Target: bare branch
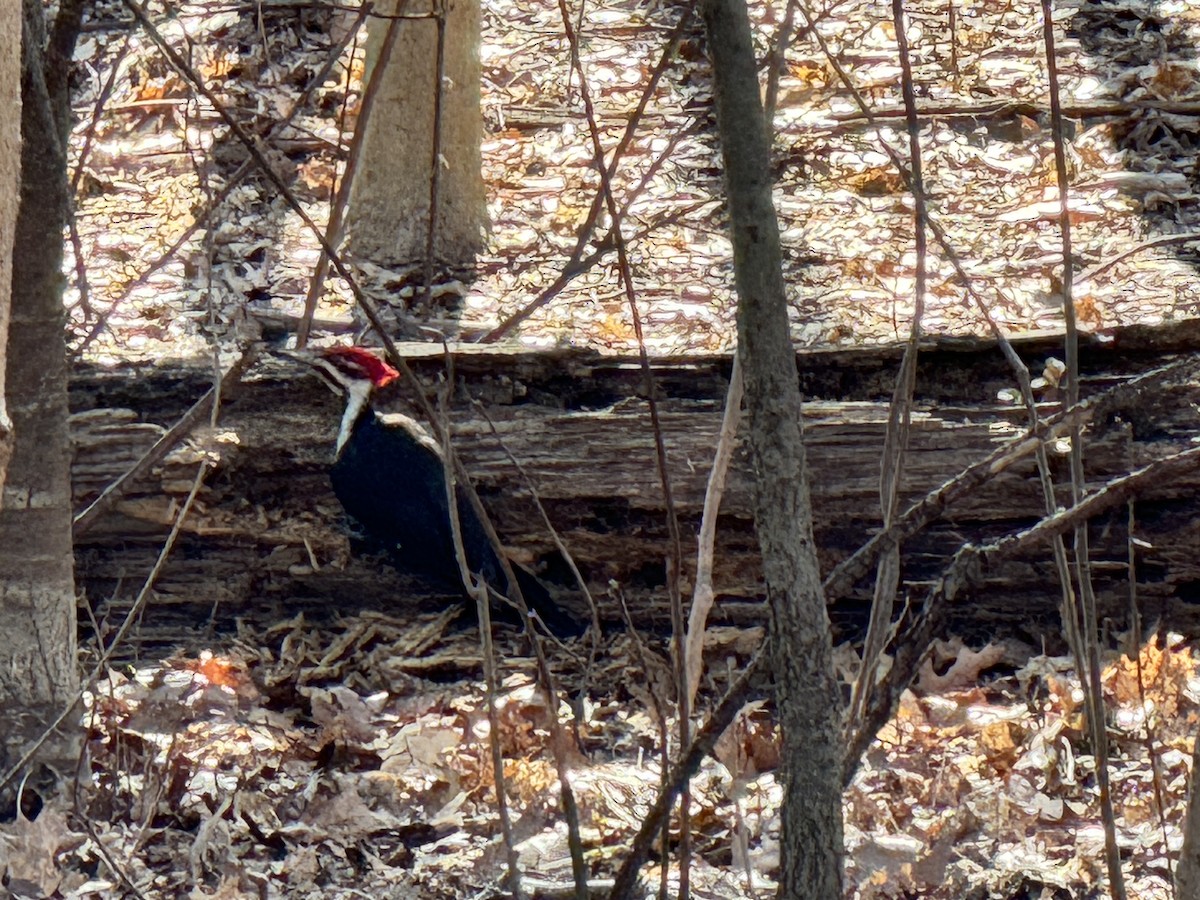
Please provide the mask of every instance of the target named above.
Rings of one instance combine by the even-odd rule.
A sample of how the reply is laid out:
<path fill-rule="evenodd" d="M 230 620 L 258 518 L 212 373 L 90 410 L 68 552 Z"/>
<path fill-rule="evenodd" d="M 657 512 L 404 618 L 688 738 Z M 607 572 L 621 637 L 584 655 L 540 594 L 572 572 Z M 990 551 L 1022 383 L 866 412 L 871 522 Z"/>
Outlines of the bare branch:
<path fill-rule="evenodd" d="M 1086 399 L 1077 406 L 1042 421 L 1023 435 L 1004 445 L 917 501 L 890 527 L 879 532 L 829 573 L 824 582 L 825 597 L 831 602 L 845 596 L 859 579 L 866 575 L 877 558 L 888 546 L 906 540 L 935 520 L 952 504 L 1037 450 L 1038 446 L 1069 433 L 1073 423 L 1085 425 L 1137 397 L 1142 389 L 1167 380 L 1189 378 L 1200 368 L 1200 361 L 1192 356 L 1185 356 Z"/>
<path fill-rule="evenodd" d="M 1046 517 L 1030 528 L 983 546 L 968 545 L 961 548 L 923 601 L 906 609 L 897 623 L 893 666 L 881 683 L 865 712 L 862 726 L 851 735 L 847 743 L 843 783 L 848 784 L 857 768 L 859 761 L 880 728 L 889 718 L 941 625 L 948 607 L 969 588 L 978 583 L 988 569 L 1007 559 L 1047 541 L 1051 541 L 1153 485 L 1167 483 L 1200 465 L 1200 447 L 1193 447 L 1149 464 L 1128 475 L 1117 478 L 1070 508 Z"/>
<path fill-rule="evenodd" d="M 618 259 L 618 269 L 636 336 L 644 384 L 645 398 L 650 416 L 659 479 L 664 501 L 670 544 L 666 587 L 670 596 L 675 670 L 681 747 L 690 743 L 690 711 L 686 689 L 685 623 L 680 592 L 682 554 L 682 541 L 673 494 L 665 445 L 655 392 L 655 384 L 644 335 L 622 223 L 605 157 L 598 121 L 580 54 L 578 37 L 572 24 L 565 0 L 559 0 L 558 5 L 569 46 L 572 67 L 580 78 L 580 90 L 597 169 L 600 174 L 603 199 L 609 216 Z M 688 900 L 689 862 L 691 841 L 688 791 L 685 785 L 680 808 L 680 898 Z"/>
<path fill-rule="evenodd" d="M 669 37 L 644 89 L 637 106 L 631 115 L 606 167 L 601 159 L 600 171 L 602 175 L 601 188 L 595 195 L 587 217 L 579 229 L 575 246 L 560 275 L 561 285 L 556 289 L 552 286 L 520 310 L 502 322 L 481 338 L 482 343 L 499 340 L 536 311 L 551 301 L 571 279 L 584 270 L 583 254 L 595 231 L 604 200 L 605 185 L 612 180 L 662 77 L 665 73 L 679 43 L 692 21 L 693 7 L 686 6 Z M 648 175 L 630 194 L 626 201 L 626 209 L 648 182 Z M 615 233 L 621 215 L 610 225 Z M 673 147 L 673 142 L 660 156 L 662 160 Z"/>
<path fill-rule="evenodd" d="M 222 396 L 228 397 L 253 362 L 257 351 L 251 347 L 245 351 L 219 380 L 219 385 L 211 388 L 165 433 L 150 447 L 134 465 L 110 485 L 85 509 L 74 517 L 72 534 L 76 541 L 134 485 L 174 449 L 176 445 L 206 418 L 210 416 Z"/>

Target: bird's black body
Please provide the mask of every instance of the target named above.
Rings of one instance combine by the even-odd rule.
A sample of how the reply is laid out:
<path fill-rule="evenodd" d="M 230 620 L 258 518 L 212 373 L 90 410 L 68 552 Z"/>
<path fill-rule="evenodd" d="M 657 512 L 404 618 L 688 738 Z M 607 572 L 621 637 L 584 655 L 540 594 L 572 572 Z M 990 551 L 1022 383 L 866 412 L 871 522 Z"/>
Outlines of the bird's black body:
<path fill-rule="evenodd" d="M 370 540 L 384 545 L 399 567 L 436 579 L 457 592 L 463 592 L 448 511 L 443 462 L 439 449 L 414 421 L 403 416 L 381 416 L 368 405 L 358 414 L 330 472 L 334 492 L 349 515 L 360 525 Z M 457 508 L 463 542 L 469 569 L 482 576 L 491 587 L 504 594 L 507 581 L 501 564 L 471 503 L 458 491 Z M 511 564 L 526 602 L 552 632 L 565 637 L 582 632 L 578 622 L 558 607 L 535 576 L 515 564 Z"/>

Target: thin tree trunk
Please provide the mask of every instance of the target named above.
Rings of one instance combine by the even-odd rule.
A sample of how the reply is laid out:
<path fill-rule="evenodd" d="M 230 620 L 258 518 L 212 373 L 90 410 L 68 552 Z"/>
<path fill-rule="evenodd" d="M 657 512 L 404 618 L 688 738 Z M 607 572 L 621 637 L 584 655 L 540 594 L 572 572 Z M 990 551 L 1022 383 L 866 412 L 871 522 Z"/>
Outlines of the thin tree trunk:
<path fill-rule="evenodd" d="M 71 531 L 70 448 L 68 428 L 67 373 L 61 267 L 67 192 L 65 145 L 65 88 L 51 90 L 44 74 L 45 25 L 40 0 L 24 0 L 22 31 L 21 183 L 13 253 L 12 316 L 7 352 L 7 387 L 15 435 L 0 521 L 0 644 L 3 648 L 0 701 L 30 706 L 61 702 L 73 693 L 77 684 L 75 595 Z"/>
<path fill-rule="evenodd" d="M 8 40 L 0 50 L 0 123 L 0 507 L 3 507 L 3 488 L 13 443 L 12 423 L 8 412 L 5 385 L 5 365 L 10 306 L 10 294 L 12 279 L 12 251 L 17 210 L 17 192 L 20 168 L 20 80 L 21 66 L 20 41 Z M 0 0 L 0 30 L 9 35 L 19 34 L 21 26 L 21 0 Z"/>
<path fill-rule="evenodd" d="M 1193 761 L 1183 838 L 1183 844 L 1175 873 L 1176 900 L 1200 900 L 1200 795 L 1197 790 L 1200 761 L 1200 738 L 1194 744 Z"/>
<path fill-rule="evenodd" d="M 843 842 L 840 777 L 842 750 L 839 692 L 832 663 L 832 644 L 812 530 L 812 517 L 801 423 L 801 405 L 794 349 L 791 342 L 776 215 L 773 207 L 766 125 L 762 110 L 749 22 L 744 0 L 705 0 L 702 6 L 713 64 L 717 119 L 725 166 L 738 307 L 739 351 L 743 366 L 755 489 L 755 522 L 762 554 L 771 618 L 771 648 L 778 712 L 784 743 L 781 771 L 784 789 L 779 897 L 841 900 Z"/>

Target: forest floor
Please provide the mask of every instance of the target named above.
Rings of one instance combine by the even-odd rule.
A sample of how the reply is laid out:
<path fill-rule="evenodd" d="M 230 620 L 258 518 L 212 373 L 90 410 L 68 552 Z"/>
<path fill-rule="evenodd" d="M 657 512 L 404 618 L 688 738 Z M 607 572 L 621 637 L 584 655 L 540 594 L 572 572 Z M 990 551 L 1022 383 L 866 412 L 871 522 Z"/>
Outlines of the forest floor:
<path fill-rule="evenodd" d="M 121 5 L 101 3 L 77 53 L 86 73 L 78 89 L 72 162 L 79 174 L 78 231 L 70 300 L 76 351 L 100 360 L 209 354 L 251 317 L 300 316 L 319 246 L 296 212 L 259 175 L 231 181 L 246 155 L 210 106 L 141 38 L 132 39 Z M 1040 23 L 1035 9 L 992 0 L 957 7 L 930 1 L 910 4 L 915 89 L 923 107 L 940 111 L 922 125 L 922 163 L 933 223 L 945 234 L 945 247 L 931 237 L 923 330 L 930 335 L 1061 330 L 1061 247 Z M 596 257 L 554 294 L 549 291 L 576 247 L 599 181 L 558 6 L 545 0 L 492 0 L 484 6 L 484 170 L 490 204 L 491 240 L 473 281 L 436 284 L 433 308 L 422 308 L 412 271 L 390 271 L 347 257 L 364 290 L 398 318 L 401 331 L 434 325 L 450 337 L 485 337 L 528 305 L 538 306 L 509 336 L 534 346 L 584 345 L 617 352 L 637 350 L 634 325 L 603 216 L 583 248 Z M 1185 240 L 1200 220 L 1189 103 L 1199 94 L 1192 29 L 1200 8 L 1186 2 L 1105 4 L 1070 0 L 1058 6 L 1061 97 L 1067 113 L 1076 314 L 1084 330 L 1196 316 L 1200 294 Z M 817 34 L 857 87 L 852 94 L 808 30 L 793 40 L 781 69 L 776 120 L 777 198 L 796 342 L 803 347 L 903 341 L 910 329 L 916 268 L 911 200 L 883 147 L 906 148 L 893 29 L 885 4 L 838 0 L 819 11 Z M 730 249 L 723 222 L 721 170 L 699 23 L 694 21 L 651 95 L 614 176 L 647 348 L 654 354 L 728 349 L 735 335 Z M 271 157 L 309 218 L 324 224 L 356 110 L 361 46 L 305 99 L 304 89 L 354 22 L 354 10 L 261 5 L 261 19 L 236 6 L 180 2 L 159 25 L 254 135 L 266 135 Z M 679 18 L 679 7 L 633 0 L 588 3 L 581 24 L 581 52 L 605 147 L 616 145 Z M 347 287 L 331 277 L 316 314 L 327 327 L 352 331 L 358 322 Z M 783 15 L 774 4 L 752 4 L 761 56 L 774 44 Z M 951 252 L 969 276 L 970 292 L 955 273 Z M 878 121 L 863 118 L 856 100 L 868 105 Z"/>
<path fill-rule="evenodd" d="M 111 673 L 86 695 L 84 775 L 35 817 L 0 826 L 10 887 L 19 896 L 95 898 L 122 896 L 212 898 L 480 898 L 500 896 L 507 858 L 496 803 L 487 703 L 476 629 L 451 628 L 448 615 L 402 621 L 373 615 L 346 618 L 325 631 L 299 619 L 249 633 L 227 650 Z M 1077 679 L 1070 659 L 1036 656 L 1005 676 L 979 676 L 1012 652 L 999 644 L 975 651 L 945 644 L 937 670 L 930 667 L 876 742 L 844 797 L 848 898 L 1077 898 L 1105 896 L 1099 796 Z M 550 735 L 555 712 L 568 735 L 564 763 L 577 805 L 592 890 L 604 891 L 660 785 L 661 726 L 653 711 L 670 676 L 641 668 L 645 655 L 623 634 L 607 641 L 585 680 L 580 645 L 551 654 L 567 696 L 552 711 L 522 639 L 501 629 L 496 722 L 516 854 L 529 897 L 566 897 L 571 891 L 571 866 Z M 1172 898 L 1170 861 L 1179 849 L 1192 737 L 1200 709 L 1200 673 L 1194 653 L 1179 636 L 1147 642 L 1138 658 L 1113 658 L 1103 669 L 1112 751 L 1112 794 L 1129 897 Z M 690 887 L 697 898 L 768 898 L 778 869 L 778 735 L 765 704 L 751 703 L 692 782 Z M 651 864 L 638 897 L 655 897 L 662 869 Z M 666 873 L 675 897 L 679 872 L 675 861 Z"/>
<path fill-rule="evenodd" d="M 78 786 L 35 816 L 0 826 L 9 890 L 26 897 L 496 897 L 504 868 L 476 631 L 453 629 L 443 617 L 398 621 L 375 615 L 346 618 L 328 629 L 292 620 L 202 655 L 113 672 L 86 695 L 87 745 Z M 296 322 L 317 248 L 295 212 L 253 175 L 215 200 L 244 157 L 212 111 L 129 25 L 119 4 L 97 3 L 79 48 L 78 128 L 71 148 L 79 195 L 68 301 L 74 352 L 96 362 L 223 354 L 252 321 Z M 946 649 L 946 662 L 906 698 L 845 795 L 849 896 L 867 898 L 1082 898 L 1104 893 L 1097 786 L 1071 663 L 1003 646 Z M 1021 333 L 1062 327 L 1054 166 L 1036 10 L 999 0 L 952 4 L 912 5 L 918 97 L 945 113 L 924 126 L 925 175 L 935 216 L 980 293 L 968 295 L 943 249 L 931 249 L 925 328 L 931 334 Z M 1070 3 L 1057 10 L 1070 138 L 1077 316 L 1085 329 L 1196 316 L 1200 292 L 1189 257 L 1155 238 L 1190 234 L 1199 218 L 1192 146 L 1197 6 L 1179 2 Z M 831 62 L 806 34 L 788 49 L 776 115 L 777 189 L 796 342 L 808 346 L 874 344 L 907 336 L 915 281 L 911 201 L 879 142 L 904 147 L 893 30 L 883 4 L 840 0 L 821 10 L 817 30 L 885 124 L 863 121 Z M 492 239 L 476 280 L 440 284 L 435 308 L 422 308 L 410 274 L 355 263 L 365 289 L 388 304 L 401 331 L 426 323 L 467 339 L 490 333 L 549 288 L 573 249 L 598 181 L 557 6 L 540 0 L 490 0 L 484 12 L 485 169 L 491 206 Z M 609 638 L 594 662 L 578 647 L 556 652 L 556 668 L 579 702 L 553 710 L 535 683 L 527 646 L 505 637 L 498 723 L 518 853 L 533 895 L 562 896 L 569 866 L 548 736 L 552 714 L 568 723 L 570 780 L 578 796 L 590 872 L 608 878 L 659 786 L 655 701 L 667 695 L 668 669 L 645 673 L 643 655 L 627 636 Z M 631 244 L 638 302 L 652 354 L 728 349 L 735 331 L 730 262 L 702 42 L 692 30 L 655 94 L 614 179 Z M 1163 634 L 1140 649 L 1140 667 L 1115 655 L 1106 667 L 1117 819 L 1131 897 L 1168 898 L 1200 692 L 1189 643 Z M 257 135 L 286 117 L 354 14 L 344 8 L 178 3 L 160 26 Z M 753 706 L 693 784 L 696 897 L 767 897 L 778 865 L 778 738 L 766 706 Z M 607 147 L 614 145 L 679 14 L 678 6 L 611 0 L 586 6 L 582 54 Z M 278 136 L 270 154 L 313 219 L 324 223 L 353 118 L 359 64 L 349 57 Z M 584 345 L 623 353 L 636 349 L 635 327 L 601 229 L 589 245 L 598 258 L 514 333 L 530 346 Z M 346 287 L 331 279 L 318 311 L 321 339 L 359 327 Z M 754 4 L 761 51 L 770 47 L 783 10 Z M 661 871 L 645 869 L 649 897 Z"/>

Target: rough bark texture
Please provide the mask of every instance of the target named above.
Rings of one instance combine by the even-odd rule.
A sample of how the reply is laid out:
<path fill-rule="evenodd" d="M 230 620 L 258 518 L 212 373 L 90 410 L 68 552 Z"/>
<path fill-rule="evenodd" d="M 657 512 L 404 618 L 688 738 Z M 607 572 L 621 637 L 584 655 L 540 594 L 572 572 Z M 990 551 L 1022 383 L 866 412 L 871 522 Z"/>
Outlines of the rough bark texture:
<path fill-rule="evenodd" d="M 221 459 L 162 577 L 140 631 L 143 653 L 207 639 L 208 628 L 229 632 L 238 619 L 373 608 L 401 611 L 434 601 L 431 591 L 411 591 L 385 564 L 351 553 L 327 473 L 341 405 L 316 379 L 266 360 L 223 412 L 223 429 L 238 440 L 214 442 Z M 638 626 L 665 629 L 669 620 L 663 565 L 668 543 L 637 361 L 580 352 L 502 352 L 472 345 L 458 353 L 454 368 L 466 391 L 480 400 L 513 453 L 527 467 L 556 525 L 590 581 L 609 623 L 621 623 L 620 607 L 607 591 L 608 578 L 621 580 Z M 817 546 L 825 574 L 879 527 L 879 458 L 899 350 L 800 353 L 799 364 Z M 1025 430 L 1024 413 L 994 398 L 1012 383 L 1001 354 L 988 344 L 948 341 L 924 346 L 917 381 L 911 457 L 902 486 L 901 509 Z M 126 468 L 211 385 L 208 360 L 115 368 L 78 367 L 71 388 L 78 444 L 74 472 L 77 507 L 83 505 Z M 184 447 L 77 542 L 80 581 L 103 623 L 123 613 L 155 558 L 175 509 L 191 485 L 198 450 Z M 1139 499 L 1139 593 L 1144 615 L 1178 631 L 1200 629 L 1200 514 L 1197 478 L 1159 486 Z M 685 535 L 698 528 L 709 464 L 723 409 L 729 357 L 656 361 L 655 373 L 676 501 Z M 1043 505 L 1031 460 L 995 477 L 905 546 L 901 591 L 921 595 L 964 541 L 982 541 L 1027 527 L 1041 517 Z M 1157 457 L 1190 446 L 1200 386 L 1185 383 L 1131 393 L 1089 428 L 1086 449 L 1092 488 Z M 999 634 L 1059 647 L 1058 597 L 1048 554 L 1034 553 L 988 571 L 984 585 L 950 611 L 951 629 L 975 642 Z M 528 494 L 480 412 L 458 397 L 451 410 L 454 438 L 504 538 L 557 584 L 570 584 Z M 753 529 L 751 478 L 744 448 L 736 454 L 721 512 L 714 563 L 714 625 L 747 627 L 764 623 L 760 555 Z M 1084 393 L 1094 393 L 1200 346 L 1200 321 L 1168 330 L 1131 330 L 1084 350 Z M 1093 536 L 1101 614 L 1117 630 L 1126 627 L 1125 514 L 1095 522 Z M 864 584 L 830 609 L 839 638 L 858 636 L 871 593 Z M 430 382 L 443 370 L 440 347 L 405 345 L 415 369 Z M 1062 343 L 1054 338 L 1017 343 L 1026 363 L 1038 370 Z M 402 387 L 381 397 L 381 407 L 413 413 Z"/>
<path fill-rule="evenodd" d="M 1200 738 L 1194 744 L 1192 773 L 1183 834 L 1183 843 L 1175 872 L 1176 900 L 1200 900 L 1200 796 L 1197 789 L 1200 767 Z"/>
<path fill-rule="evenodd" d="M 5 366 L 12 274 L 12 249 L 18 204 L 18 189 L 20 166 L 20 95 L 21 49 L 19 40 L 8 40 L 0 50 L 0 503 L 13 441 L 11 422 L 8 411 L 5 384 Z M 21 26 L 21 0 L 0 0 L 0 30 L 9 35 L 19 35 Z"/>
<path fill-rule="evenodd" d="M 0 516 L 0 641 L 4 651 L 0 699 L 29 705 L 60 701 L 73 694 L 76 683 L 76 627 L 71 526 L 72 519 L 65 335 L 61 270 L 67 187 L 61 118 L 57 115 L 43 75 L 44 21 L 39 0 L 24 0 L 23 23 L 21 187 L 13 253 L 12 314 L 7 356 L 7 382 L 15 439 Z"/>
<path fill-rule="evenodd" d="M 755 519 L 767 591 L 776 708 L 783 741 L 780 775 L 784 789 L 779 890 L 780 899 L 841 900 L 843 839 L 840 770 L 842 756 L 840 691 L 833 664 L 831 634 L 813 535 L 813 523 L 794 348 L 791 343 L 777 220 L 773 206 L 769 150 L 748 15 L 744 0 L 704 0 L 702 7 L 713 65 L 717 120 L 724 162 L 738 304 L 738 347 L 745 379 L 745 397 L 755 489 Z"/>
<path fill-rule="evenodd" d="M 353 184 L 347 218 L 351 249 L 356 257 L 383 264 L 402 264 L 424 259 L 429 215 L 436 75 L 436 27 L 433 19 L 398 22 L 400 32 L 365 134 L 361 162 Z M 486 195 L 481 172 L 482 113 L 480 103 L 480 0 L 446 0 L 446 54 L 441 136 L 441 167 L 434 255 L 437 262 L 456 267 L 471 266 L 480 250 L 487 222 Z M 377 55 L 389 22 L 376 18 L 369 27 L 368 66 Z M 402 6 L 406 15 L 429 12 L 428 0 L 412 0 Z M 379 5 L 381 13 L 395 12 L 396 0 Z"/>

